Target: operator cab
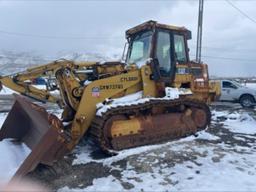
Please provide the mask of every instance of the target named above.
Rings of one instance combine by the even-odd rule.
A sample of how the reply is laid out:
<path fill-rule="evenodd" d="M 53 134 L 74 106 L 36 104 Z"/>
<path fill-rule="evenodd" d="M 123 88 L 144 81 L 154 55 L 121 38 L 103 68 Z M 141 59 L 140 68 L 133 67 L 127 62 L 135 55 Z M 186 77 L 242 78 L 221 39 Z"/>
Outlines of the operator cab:
<path fill-rule="evenodd" d="M 161 79 L 169 81 L 169 80 L 174 78 L 176 69 L 176 64 L 188 64 L 189 60 L 187 40 L 191 39 L 191 32 L 183 27 L 177 27 L 168 25 L 160 24 L 155 21 L 149 21 L 126 31 L 126 35 L 129 45 L 126 61 L 127 64 L 136 64 L 138 68 L 142 67 L 143 65 L 151 63 L 154 73 L 155 79 Z"/>

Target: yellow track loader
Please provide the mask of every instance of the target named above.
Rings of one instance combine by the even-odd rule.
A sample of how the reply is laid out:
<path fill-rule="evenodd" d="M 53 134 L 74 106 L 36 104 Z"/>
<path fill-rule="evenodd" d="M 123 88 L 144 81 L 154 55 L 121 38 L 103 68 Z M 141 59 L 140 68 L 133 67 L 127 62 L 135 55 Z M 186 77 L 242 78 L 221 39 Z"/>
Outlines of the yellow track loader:
<path fill-rule="evenodd" d="M 16 96 L 16 101 L 0 131 L 0 140 L 11 138 L 23 142 L 30 148 L 31 152 L 15 174 L 15 178 L 20 178 L 37 167 L 38 163 L 51 165 L 73 149 L 84 135 L 88 135 L 104 152 L 112 154 L 116 153 L 120 150 L 150 144 L 160 143 L 193 134 L 206 128 L 210 124 L 211 114 L 207 104 L 215 93 L 210 91 L 207 65 L 190 61 L 187 42 L 191 37 L 191 32 L 185 28 L 161 24 L 154 21 L 149 21 L 126 31 L 126 36 L 129 46 L 125 62 L 88 63 L 83 67 L 87 74 L 81 79 L 77 78 L 75 67 L 63 66 L 58 68 L 55 73 L 64 106 L 62 119 L 58 119 L 55 115 L 47 113 L 45 109 L 28 101 L 20 96 Z"/>

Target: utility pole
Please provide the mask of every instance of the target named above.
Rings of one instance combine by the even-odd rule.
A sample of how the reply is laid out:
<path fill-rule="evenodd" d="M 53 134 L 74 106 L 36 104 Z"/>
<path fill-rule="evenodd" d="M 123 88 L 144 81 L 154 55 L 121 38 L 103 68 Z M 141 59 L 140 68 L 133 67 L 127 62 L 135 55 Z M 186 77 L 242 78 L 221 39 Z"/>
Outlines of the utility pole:
<path fill-rule="evenodd" d="M 196 61 L 200 63 L 201 63 L 201 58 L 202 42 L 202 36 L 203 20 L 203 12 L 204 4 L 204 0 L 199 0 L 199 7 L 198 22 L 197 40 L 196 58 Z"/>

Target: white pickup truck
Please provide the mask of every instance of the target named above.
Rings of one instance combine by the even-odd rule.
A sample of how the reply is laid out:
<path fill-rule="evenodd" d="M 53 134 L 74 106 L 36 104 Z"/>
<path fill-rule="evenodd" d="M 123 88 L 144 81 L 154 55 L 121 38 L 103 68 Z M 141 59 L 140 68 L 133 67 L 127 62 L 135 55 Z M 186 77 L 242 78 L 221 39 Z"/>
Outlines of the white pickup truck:
<path fill-rule="evenodd" d="M 250 88 L 242 85 L 234 81 L 228 80 L 220 80 L 221 90 L 221 95 L 219 100 L 223 101 L 227 101 L 238 102 L 243 106 L 241 107 L 250 108 L 256 105 L 255 100 L 256 102 L 256 89 Z"/>

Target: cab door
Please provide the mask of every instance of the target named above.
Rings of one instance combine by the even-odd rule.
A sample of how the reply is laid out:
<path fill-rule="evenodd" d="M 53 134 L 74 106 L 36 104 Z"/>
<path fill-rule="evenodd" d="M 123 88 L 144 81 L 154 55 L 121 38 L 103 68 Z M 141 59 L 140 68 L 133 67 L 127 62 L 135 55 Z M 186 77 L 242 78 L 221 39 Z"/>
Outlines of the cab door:
<path fill-rule="evenodd" d="M 175 64 L 173 54 L 173 42 L 172 33 L 169 32 L 171 31 L 159 30 L 157 34 L 156 42 L 156 46 L 155 57 L 156 57 L 158 62 L 158 66 L 157 67 L 159 72 L 160 78 L 160 80 L 167 83 L 171 83 L 173 81 L 175 70 Z"/>
<path fill-rule="evenodd" d="M 222 81 L 222 87 L 220 100 L 228 101 L 232 101 L 235 100 L 237 93 L 237 91 L 238 87 L 236 85 L 229 81 L 224 81 L 226 80 Z"/>

